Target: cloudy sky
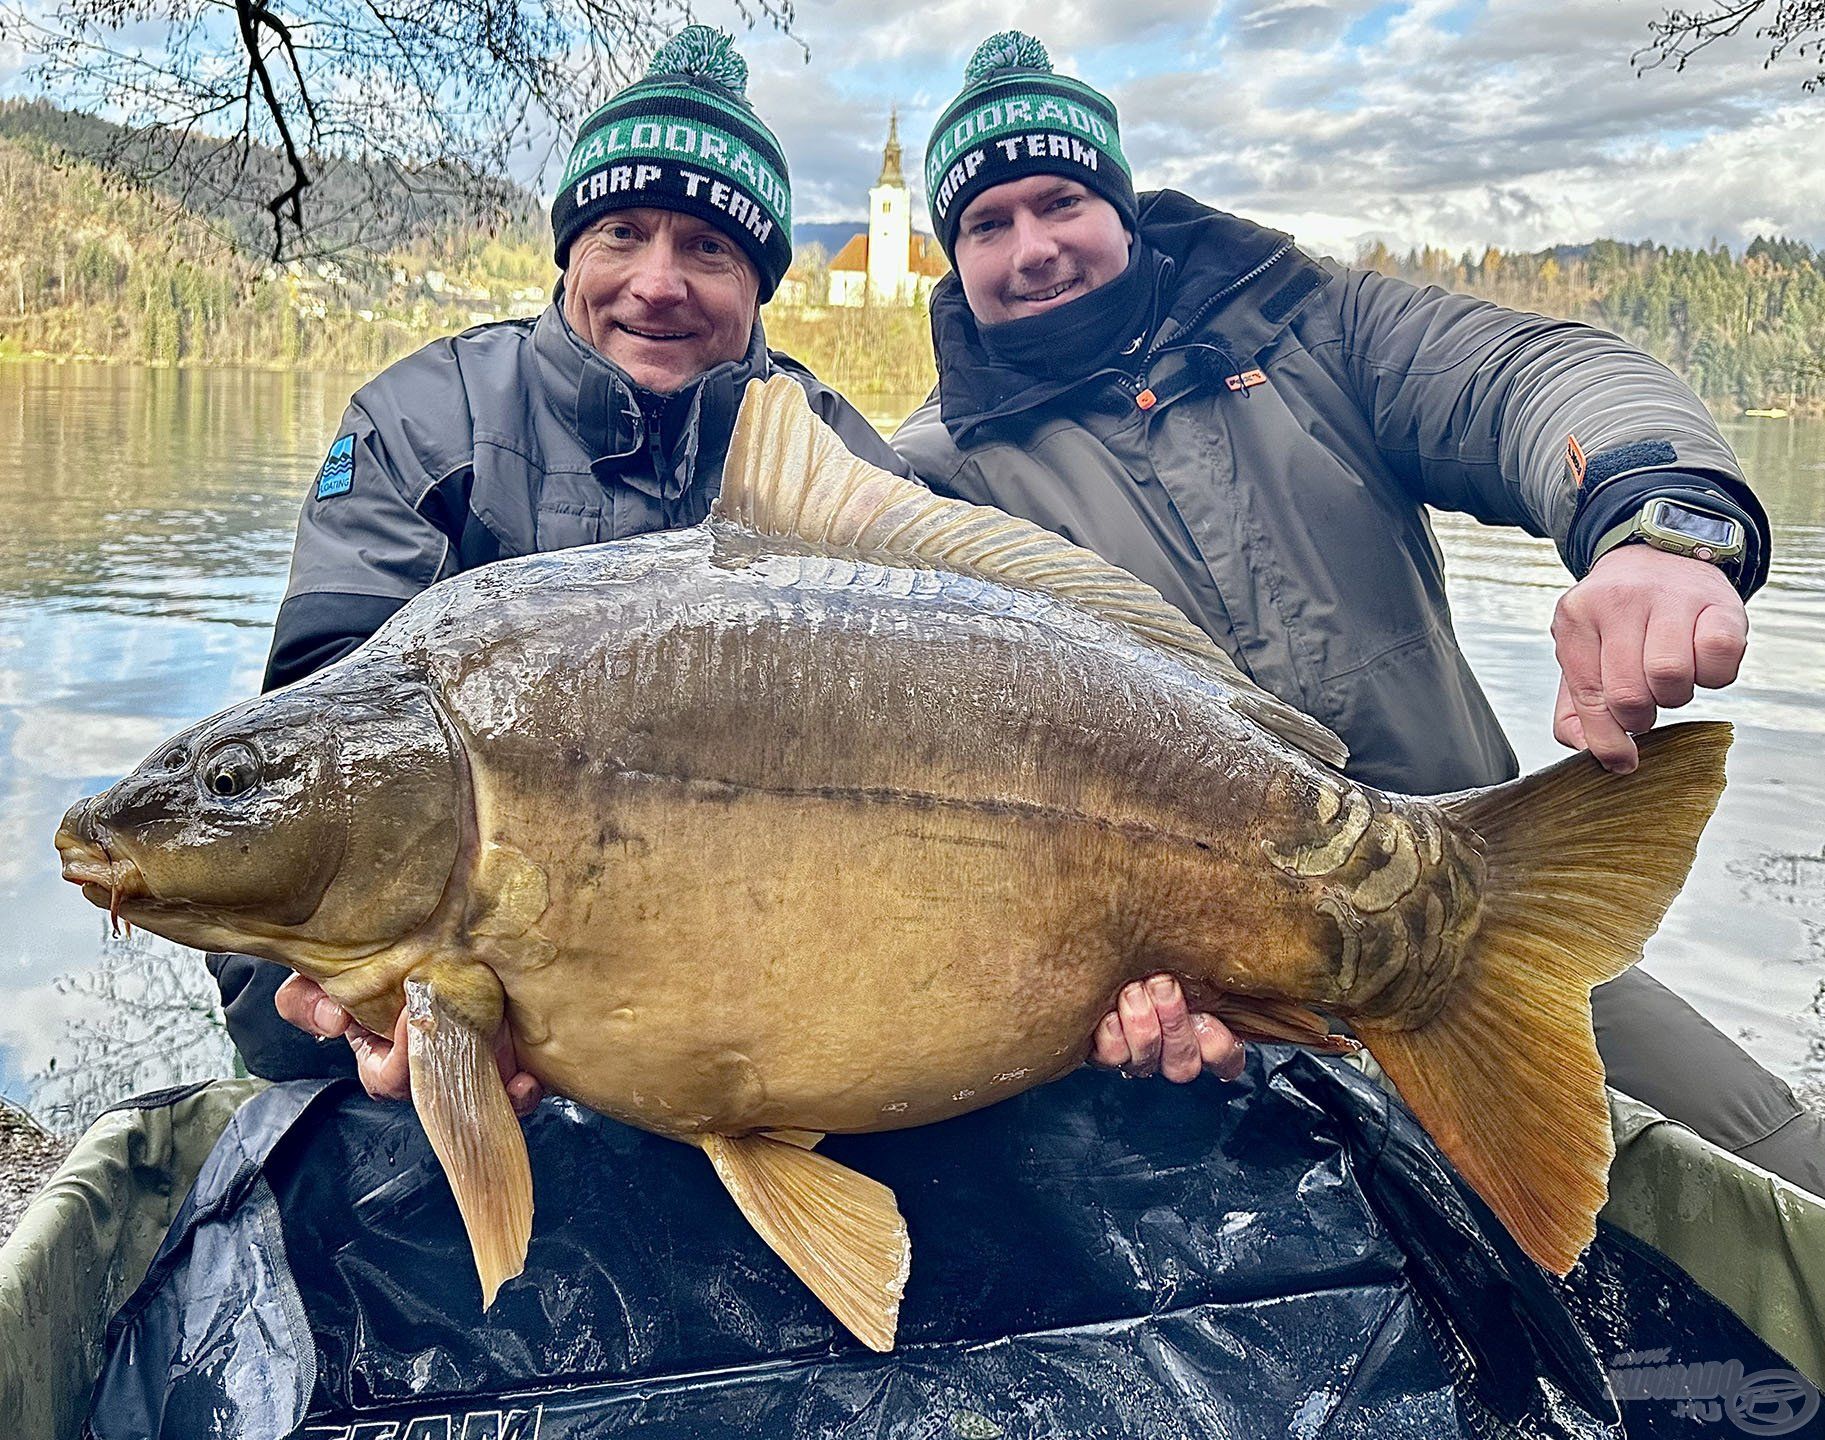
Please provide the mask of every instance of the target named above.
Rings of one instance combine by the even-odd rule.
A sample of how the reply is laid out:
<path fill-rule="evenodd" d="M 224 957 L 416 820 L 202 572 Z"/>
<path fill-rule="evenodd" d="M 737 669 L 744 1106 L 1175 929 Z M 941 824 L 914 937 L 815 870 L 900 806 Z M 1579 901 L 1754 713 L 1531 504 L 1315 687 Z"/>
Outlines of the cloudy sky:
<path fill-rule="evenodd" d="M 1601 237 L 1740 247 L 1757 233 L 1782 233 L 1825 245 L 1825 96 L 1800 89 L 1815 67 L 1793 58 L 1766 67 L 1767 46 L 1748 35 L 1712 47 L 1683 72 L 1636 73 L 1629 60 L 1664 7 L 1655 0 L 990 0 L 932 0 L 884 5 L 853 0 L 797 0 L 796 39 L 741 27 L 735 0 L 695 0 L 698 18 L 736 28 L 752 68 L 751 96 L 787 146 L 800 221 L 862 220 L 891 106 L 899 106 L 909 176 L 916 176 L 925 138 L 979 39 L 1011 25 L 1040 36 L 1060 69 L 1092 83 L 1115 99 L 1139 187 L 1177 186 L 1207 201 L 1291 231 L 1309 247 L 1348 257 L 1364 242 L 1529 248 Z M 0 93 L 19 93 L 18 54 L 0 36 Z"/>
<path fill-rule="evenodd" d="M 1309 246 L 1348 256 L 1364 241 L 1528 248 L 1600 237 L 1740 245 L 1759 232 L 1780 232 L 1825 244 L 1825 95 L 1803 93 L 1804 62 L 1763 66 L 1767 48 L 1749 36 L 1713 47 L 1685 70 L 1636 75 L 1629 61 L 1663 7 L 1648 0 L 1333 0 L 934 0 L 889 9 L 839 0 L 798 0 L 797 36 L 811 49 L 810 63 L 791 42 L 756 31 L 741 40 L 752 67 L 751 95 L 787 146 L 800 220 L 862 218 L 891 104 L 899 105 L 910 175 L 938 112 L 955 93 L 973 45 L 999 27 L 1024 27 L 1048 43 L 1057 68 L 1092 83 L 1115 99 L 1139 187 L 1175 186 L 1211 203 L 1290 230 Z M 715 20 L 718 0 L 699 1 L 700 17 Z"/>

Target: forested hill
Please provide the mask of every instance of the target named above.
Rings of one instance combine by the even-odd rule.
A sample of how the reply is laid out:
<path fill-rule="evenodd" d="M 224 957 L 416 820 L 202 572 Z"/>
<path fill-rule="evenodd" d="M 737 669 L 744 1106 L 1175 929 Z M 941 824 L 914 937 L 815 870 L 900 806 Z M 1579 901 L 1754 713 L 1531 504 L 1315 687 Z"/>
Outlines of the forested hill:
<path fill-rule="evenodd" d="M 165 131 L 132 131 L 95 116 L 63 109 L 41 100 L 0 100 L 0 136 L 15 140 L 43 158 L 86 160 L 102 171 L 145 176 L 147 188 L 210 224 L 250 257 L 270 255 L 274 224 L 261 202 L 284 191 L 291 171 L 280 151 L 257 145 L 246 147 L 196 133 L 182 138 Z M 523 228 L 541 217 L 539 198 L 523 187 L 446 167 L 429 167 L 408 175 L 394 168 L 306 155 L 312 182 L 303 193 L 302 208 L 311 235 L 303 258 L 408 246 L 463 228 Z"/>
<path fill-rule="evenodd" d="M 278 267 L 266 263 L 264 213 L 181 195 L 184 184 L 175 170 L 155 185 L 136 184 L 89 156 L 108 157 L 120 134 L 105 123 L 43 105 L 0 103 L 0 351 L 172 363 L 299 365 L 358 370 L 376 369 L 430 339 L 483 321 L 538 312 L 554 278 L 547 223 L 533 201 L 493 226 L 462 224 L 455 209 L 441 215 L 402 210 L 359 227 L 360 233 L 399 235 L 385 246 L 363 243 L 352 218 L 340 253 Z M 348 203 L 356 182 L 350 181 L 331 203 Z"/>
<path fill-rule="evenodd" d="M 105 163 L 122 139 L 114 126 L 40 103 L 0 102 L 0 352 L 177 363 L 277 365 L 372 371 L 432 338 L 492 319 L 537 313 L 555 280 L 546 221 L 533 198 L 520 191 L 503 222 L 465 223 L 462 208 L 402 201 L 394 212 L 362 219 L 360 178 L 327 170 L 319 200 L 348 246 L 332 256 L 275 267 L 266 263 L 265 215 L 208 201 L 206 188 L 180 186 L 176 169 L 156 189 L 127 182 Z M 1542 313 L 1591 321 L 1636 342 L 1683 373 L 1720 414 L 1769 407 L 1825 413 L 1825 256 L 1797 241 L 1758 238 L 1739 259 L 1721 246 L 1696 251 L 1607 241 L 1529 253 L 1365 250 L 1356 263 Z M 923 393 L 931 383 L 929 333 L 920 314 L 890 309 L 787 312 L 768 310 L 769 337 L 845 389 Z"/>
<path fill-rule="evenodd" d="M 1413 280 L 1474 294 L 1520 309 L 1588 321 L 1630 339 L 1680 372 L 1720 414 L 1748 408 L 1785 408 L 1816 413 L 1825 411 L 1825 253 L 1796 240 L 1757 237 L 1739 260 L 1723 246 L 1696 250 L 1604 241 L 1527 253 L 1488 249 L 1479 257 L 1429 249 L 1398 255 L 1379 244 L 1359 254 L 1357 264 Z"/>

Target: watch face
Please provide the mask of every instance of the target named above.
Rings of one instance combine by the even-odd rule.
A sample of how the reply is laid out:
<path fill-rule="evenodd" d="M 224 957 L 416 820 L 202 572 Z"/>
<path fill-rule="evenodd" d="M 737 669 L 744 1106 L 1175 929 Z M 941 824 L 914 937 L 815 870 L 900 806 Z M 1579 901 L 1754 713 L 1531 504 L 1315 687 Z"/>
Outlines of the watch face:
<path fill-rule="evenodd" d="M 1655 531 L 1724 553 L 1734 553 L 1742 547 L 1741 525 L 1734 519 L 1690 507 L 1668 499 L 1661 499 L 1654 501 L 1645 518 L 1644 528 L 1651 538 Z"/>

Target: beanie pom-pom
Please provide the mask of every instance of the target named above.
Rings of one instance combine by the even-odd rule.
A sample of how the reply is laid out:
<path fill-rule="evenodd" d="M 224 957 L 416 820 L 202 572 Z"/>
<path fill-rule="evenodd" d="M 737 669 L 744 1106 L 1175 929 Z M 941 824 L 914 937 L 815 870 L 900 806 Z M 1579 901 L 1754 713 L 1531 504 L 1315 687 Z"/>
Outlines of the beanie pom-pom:
<path fill-rule="evenodd" d="M 1001 70 L 1018 69 L 1052 72 L 1053 66 L 1045 46 L 1034 37 L 1018 30 L 1008 30 L 994 34 L 979 45 L 966 67 L 965 83 L 979 81 Z"/>
<path fill-rule="evenodd" d="M 749 69 L 746 61 L 734 47 L 733 36 L 704 24 L 691 24 L 662 45 L 654 54 L 646 72 L 646 78 L 652 79 L 672 75 L 685 75 L 710 80 L 738 97 L 744 98 Z"/>

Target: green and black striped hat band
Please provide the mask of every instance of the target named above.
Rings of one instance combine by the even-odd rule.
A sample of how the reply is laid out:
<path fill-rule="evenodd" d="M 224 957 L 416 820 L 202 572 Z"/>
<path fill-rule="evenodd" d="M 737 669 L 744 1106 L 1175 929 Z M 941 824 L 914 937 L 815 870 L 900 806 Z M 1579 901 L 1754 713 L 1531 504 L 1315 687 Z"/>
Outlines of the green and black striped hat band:
<path fill-rule="evenodd" d="M 1132 227 L 1136 210 L 1130 167 L 1122 151 L 1114 108 L 1100 93 L 1066 77 L 1043 72 L 1000 72 L 987 83 L 971 87 L 948 108 L 933 131 L 925 157 L 926 192 L 934 231 L 948 252 L 953 249 L 958 221 L 974 196 L 994 186 L 1032 174 L 1057 174 L 1079 181 L 1111 202 Z"/>
<path fill-rule="evenodd" d="M 570 154 L 552 210 L 557 264 L 565 266 L 571 241 L 584 229 L 615 210 L 639 207 L 670 209 L 697 216 L 728 234 L 752 260 L 760 274 L 760 299 L 768 299 L 791 263 L 791 196 L 787 166 L 775 138 L 743 102 L 721 96 L 708 83 L 678 83 L 678 76 L 661 81 L 636 83 L 596 111 L 585 123 Z"/>

